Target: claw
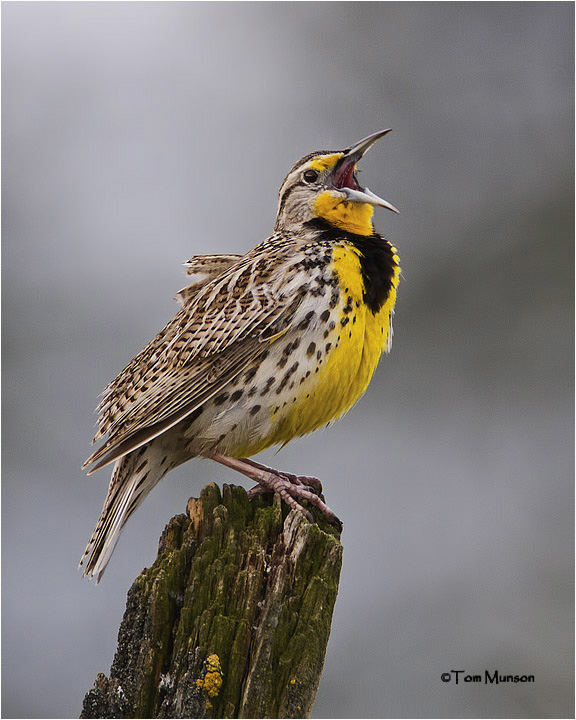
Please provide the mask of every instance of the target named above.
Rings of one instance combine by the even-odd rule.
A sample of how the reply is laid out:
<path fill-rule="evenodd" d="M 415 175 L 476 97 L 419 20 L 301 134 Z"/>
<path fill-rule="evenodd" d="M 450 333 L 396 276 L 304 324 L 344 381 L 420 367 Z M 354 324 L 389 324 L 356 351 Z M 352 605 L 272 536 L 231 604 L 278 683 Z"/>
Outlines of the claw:
<path fill-rule="evenodd" d="M 300 504 L 299 500 L 306 500 L 316 507 L 327 519 L 331 523 L 342 529 L 341 521 L 318 495 L 322 490 L 322 484 L 317 478 L 309 476 L 298 476 L 288 473 L 278 471 L 245 458 L 238 459 L 218 454 L 210 457 L 217 462 L 238 471 L 259 484 L 248 492 L 249 498 L 264 492 L 275 492 L 292 508 L 302 513 L 310 522 L 314 522 L 312 514 Z"/>

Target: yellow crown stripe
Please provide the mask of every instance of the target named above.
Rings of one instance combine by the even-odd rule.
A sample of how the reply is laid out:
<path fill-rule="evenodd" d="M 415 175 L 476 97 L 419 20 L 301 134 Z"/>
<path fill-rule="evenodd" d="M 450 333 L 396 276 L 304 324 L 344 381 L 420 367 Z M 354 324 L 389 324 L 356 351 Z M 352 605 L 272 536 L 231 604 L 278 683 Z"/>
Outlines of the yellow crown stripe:
<path fill-rule="evenodd" d="M 316 170 L 320 172 L 333 168 L 341 157 L 342 157 L 342 153 L 336 153 L 331 155 L 321 156 L 311 161 L 309 167 Z"/>

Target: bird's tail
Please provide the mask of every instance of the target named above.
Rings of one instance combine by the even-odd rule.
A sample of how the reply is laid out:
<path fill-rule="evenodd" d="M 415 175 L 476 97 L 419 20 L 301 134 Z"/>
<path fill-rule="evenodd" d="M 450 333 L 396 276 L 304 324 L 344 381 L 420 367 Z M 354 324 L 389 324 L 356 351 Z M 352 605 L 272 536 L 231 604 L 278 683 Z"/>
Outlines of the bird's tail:
<path fill-rule="evenodd" d="M 96 575 L 99 582 L 114 550 L 124 526 L 131 515 L 170 468 L 166 462 L 166 458 L 150 443 L 118 459 L 115 463 L 106 499 L 99 519 L 78 566 L 84 569 L 83 576 L 91 578 Z"/>

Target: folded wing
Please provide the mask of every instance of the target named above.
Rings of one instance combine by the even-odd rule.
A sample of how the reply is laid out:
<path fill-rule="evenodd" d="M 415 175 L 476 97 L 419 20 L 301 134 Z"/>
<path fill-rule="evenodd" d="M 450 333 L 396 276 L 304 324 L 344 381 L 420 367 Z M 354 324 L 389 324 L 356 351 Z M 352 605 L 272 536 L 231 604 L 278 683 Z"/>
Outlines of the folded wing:
<path fill-rule="evenodd" d="M 85 466 L 95 464 L 90 473 L 149 441 L 177 423 L 203 404 L 265 352 L 268 346 L 288 330 L 302 295 L 285 293 L 287 275 L 291 274 L 286 250 L 280 246 L 276 257 L 271 258 L 269 245 L 266 249 L 267 262 L 263 264 L 257 248 L 242 258 L 229 262 L 223 271 L 201 286 L 157 336 L 140 352 L 105 390 L 99 409 L 99 429 L 93 441 L 107 434 L 109 439 L 86 461 Z"/>

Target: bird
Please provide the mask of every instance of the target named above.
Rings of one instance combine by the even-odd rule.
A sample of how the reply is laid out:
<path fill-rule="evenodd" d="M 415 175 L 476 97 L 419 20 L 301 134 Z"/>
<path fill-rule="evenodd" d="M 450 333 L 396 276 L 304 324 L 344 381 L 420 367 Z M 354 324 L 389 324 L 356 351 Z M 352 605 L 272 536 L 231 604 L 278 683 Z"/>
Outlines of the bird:
<path fill-rule="evenodd" d="M 85 577 L 101 579 L 127 520 L 166 473 L 194 457 L 206 458 L 237 471 L 258 484 L 248 493 L 273 492 L 312 521 L 304 502 L 314 505 L 333 523 L 341 522 L 319 495 L 323 487 L 317 478 L 278 471 L 250 459 L 268 447 L 280 446 L 336 421 L 352 407 L 366 390 L 382 354 L 391 351 L 393 317 L 401 271 L 396 247 L 375 231 L 373 221 L 375 206 L 398 212 L 394 206 L 359 184 L 357 164 L 375 143 L 391 130 L 378 131 L 342 151 L 316 151 L 301 158 L 286 175 L 278 194 L 277 213 L 272 235 L 245 254 L 195 255 L 184 265 L 191 281 L 176 297 L 181 306 L 175 316 L 103 391 L 98 409 L 98 427 L 93 443 L 105 438 L 103 445 L 88 458 L 83 467 L 91 466 L 88 474 L 114 462 L 104 507 L 79 564 Z"/>

